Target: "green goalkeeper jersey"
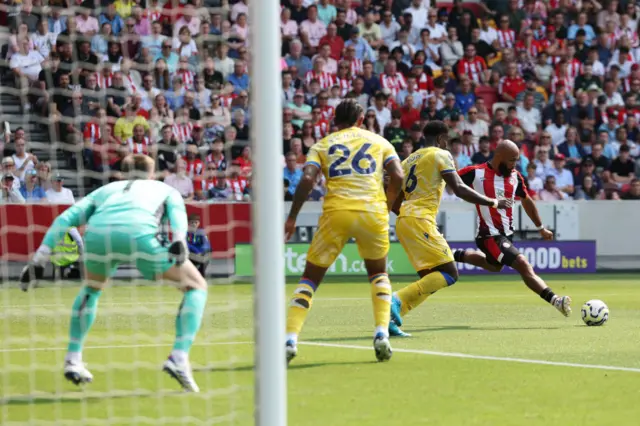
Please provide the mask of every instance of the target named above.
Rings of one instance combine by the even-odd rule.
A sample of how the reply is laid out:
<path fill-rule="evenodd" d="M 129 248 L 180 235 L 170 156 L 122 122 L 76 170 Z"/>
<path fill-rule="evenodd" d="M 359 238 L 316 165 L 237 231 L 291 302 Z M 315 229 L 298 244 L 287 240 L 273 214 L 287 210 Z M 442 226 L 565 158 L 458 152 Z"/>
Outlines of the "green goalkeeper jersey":
<path fill-rule="evenodd" d="M 97 234 L 101 233 L 107 235 L 113 232 L 126 232 L 131 239 L 158 234 L 162 231 L 162 225 L 168 220 L 174 236 L 186 236 L 188 224 L 184 201 L 178 191 L 162 182 L 153 180 L 134 180 L 113 182 L 96 190 L 68 209 L 55 220 L 45 236 L 43 244 L 52 249 L 61 239 L 70 227 L 75 226 L 87 225 L 87 231 Z"/>

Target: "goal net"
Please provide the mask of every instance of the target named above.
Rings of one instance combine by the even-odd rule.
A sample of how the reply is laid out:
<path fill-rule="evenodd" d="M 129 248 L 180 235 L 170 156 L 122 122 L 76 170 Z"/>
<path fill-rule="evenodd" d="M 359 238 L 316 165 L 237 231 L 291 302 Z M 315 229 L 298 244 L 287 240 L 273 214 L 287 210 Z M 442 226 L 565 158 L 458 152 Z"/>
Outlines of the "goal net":
<path fill-rule="evenodd" d="M 250 49 L 247 2 L 219 0 L 147 0 L 128 2 L 53 1 L 43 2 L 23 0 L 0 19 L 3 64 L 0 102 L 3 193 L 0 208 L 0 425 L 152 425 L 247 424 L 253 423 L 253 287 L 234 278 L 233 257 L 236 244 L 251 242 L 252 159 L 248 133 L 251 121 Z M 187 203 L 191 232 L 188 242 L 194 259 L 206 263 L 201 267 L 210 285 L 208 303 L 190 358 L 201 393 L 187 395 L 161 368 L 174 343 L 176 315 L 182 295 L 165 282 L 142 280 L 133 260 L 124 262 L 99 300 L 96 320 L 84 343 L 83 360 L 94 377 L 92 383 L 79 387 L 67 381 L 63 373 L 72 305 L 82 283 L 82 261 L 72 239 L 60 240 L 55 264 L 48 264 L 36 286 L 22 293 L 17 279 L 23 266 L 39 245 L 51 222 L 69 206 L 102 185 L 122 178 L 122 158 L 131 153 L 145 153 L 155 158 L 158 176 L 181 192 Z"/>

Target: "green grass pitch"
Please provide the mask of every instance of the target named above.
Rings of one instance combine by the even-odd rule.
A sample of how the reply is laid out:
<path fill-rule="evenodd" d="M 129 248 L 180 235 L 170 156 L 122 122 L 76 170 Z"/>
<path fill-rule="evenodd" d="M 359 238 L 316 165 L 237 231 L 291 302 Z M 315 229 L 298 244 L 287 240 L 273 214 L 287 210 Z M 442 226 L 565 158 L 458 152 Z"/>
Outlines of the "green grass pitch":
<path fill-rule="evenodd" d="M 625 275 L 606 275 L 550 277 L 549 283 L 558 294 L 570 294 L 573 299 L 573 316 L 567 320 L 513 277 L 496 275 L 486 278 L 463 278 L 455 286 L 441 291 L 405 318 L 405 329 L 415 337 L 392 341 L 395 352 L 390 363 L 377 363 L 371 348 L 372 316 L 368 283 L 331 282 L 321 286 L 301 338 L 300 353 L 288 370 L 289 424 L 293 426 L 456 425 L 466 426 L 539 425 L 639 425 L 640 413 L 640 277 Z M 0 425 L 247 425 L 253 424 L 253 370 L 252 289 L 251 285 L 213 285 L 203 326 L 191 354 L 202 394 L 184 394 L 159 370 L 172 344 L 174 318 L 180 299 L 178 291 L 159 286 L 133 286 L 125 284 L 109 288 L 100 299 L 98 318 L 88 339 L 84 358 L 95 377 L 94 383 L 81 390 L 63 380 L 62 369 L 70 307 L 77 287 L 43 287 L 26 294 L 13 287 L 0 286 Z M 586 327 L 579 318 L 582 302 L 594 298 L 604 299 L 611 311 L 610 321 L 603 327 Z M 394 280 L 394 289 L 410 282 L 407 278 Z"/>

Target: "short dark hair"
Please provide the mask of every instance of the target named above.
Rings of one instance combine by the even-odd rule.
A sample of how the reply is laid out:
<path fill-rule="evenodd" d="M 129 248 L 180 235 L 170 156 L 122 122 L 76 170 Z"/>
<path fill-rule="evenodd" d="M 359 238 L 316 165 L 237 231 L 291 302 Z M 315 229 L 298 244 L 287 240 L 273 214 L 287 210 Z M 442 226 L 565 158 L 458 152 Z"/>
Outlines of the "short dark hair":
<path fill-rule="evenodd" d="M 336 107 L 335 111 L 335 115 L 334 122 L 336 126 L 343 127 L 350 127 L 355 125 L 364 113 L 363 107 L 354 99 L 345 99 Z"/>
<path fill-rule="evenodd" d="M 425 139 L 427 145 L 435 146 L 439 137 L 443 135 L 448 135 L 449 131 L 447 126 L 444 122 L 437 120 L 429 121 L 425 126 L 423 130 L 423 135 Z"/>

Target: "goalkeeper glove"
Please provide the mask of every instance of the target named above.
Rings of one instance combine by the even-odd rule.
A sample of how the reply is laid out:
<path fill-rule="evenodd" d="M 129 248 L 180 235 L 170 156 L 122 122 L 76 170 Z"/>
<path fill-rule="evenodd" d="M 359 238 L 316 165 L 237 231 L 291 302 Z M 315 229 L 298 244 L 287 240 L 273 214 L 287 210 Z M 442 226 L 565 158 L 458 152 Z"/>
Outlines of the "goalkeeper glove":
<path fill-rule="evenodd" d="M 187 260 L 188 252 L 187 246 L 185 240 L 179 240 L 173 242 L 168 249 L 169 254 L 169 258 L 174 261 L 177 266 L 181 266 Z"/>
<path fill-rule="evenodd" d="M 51 254 L 51 250 L 48 246 L 41 245 L 34 254 L 30 262 L 22 269 L 20 277 L 21 289 L 25 292 L 29 290 L 31 282 L 42 278 L 44 274 L 44 267 L 48 262 Z"/>

